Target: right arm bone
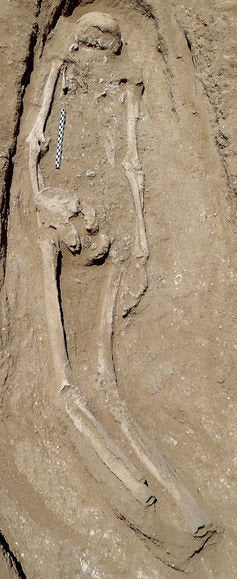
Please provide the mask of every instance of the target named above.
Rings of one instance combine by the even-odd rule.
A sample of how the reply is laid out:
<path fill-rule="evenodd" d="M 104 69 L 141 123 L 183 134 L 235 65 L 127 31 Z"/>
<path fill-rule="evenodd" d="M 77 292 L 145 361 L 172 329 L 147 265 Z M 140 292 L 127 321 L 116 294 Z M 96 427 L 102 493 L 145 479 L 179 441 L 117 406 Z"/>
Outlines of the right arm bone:
<path fill-rule="evenodd" d="M 37 138 L 38 143 L 45 143 L 44 130 L 47 119 L 52 101 L 55 87 L 57 81 L 61 66 L 63 61 L 59 60 L 55 60 L 52 65 L 44 90 L 43 95 L 43 101 L 38 115 L 31 131 L 27 138 L 27 142 L 31 145 L 32 141 Z"/>
<path fill-rule="evenodd" d="M 39 163 L 39 157 L 45 143 L 44 130 L 53 98 L 55 87 L 62 63 L 62 61 L 58 60 L 53 62 L 43 93 L 43 100 L 41 108 L 31 131 L 26 140 L 29 144 L 29 169 L 32 188 L 35 196 L 43 186 L 43 180 L 41 177 L 38 165 Z"/>

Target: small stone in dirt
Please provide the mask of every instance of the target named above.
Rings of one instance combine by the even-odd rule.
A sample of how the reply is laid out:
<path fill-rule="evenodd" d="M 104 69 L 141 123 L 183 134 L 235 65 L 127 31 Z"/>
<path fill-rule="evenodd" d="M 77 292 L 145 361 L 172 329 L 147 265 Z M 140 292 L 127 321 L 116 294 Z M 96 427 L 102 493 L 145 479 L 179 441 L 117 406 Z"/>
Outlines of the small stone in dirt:
<path fill-rule="evenodd" d="M 87 170 L 86 175 L 89 179 L 93 179 L 96 175 L 96 172 L 94 171 Z"/>

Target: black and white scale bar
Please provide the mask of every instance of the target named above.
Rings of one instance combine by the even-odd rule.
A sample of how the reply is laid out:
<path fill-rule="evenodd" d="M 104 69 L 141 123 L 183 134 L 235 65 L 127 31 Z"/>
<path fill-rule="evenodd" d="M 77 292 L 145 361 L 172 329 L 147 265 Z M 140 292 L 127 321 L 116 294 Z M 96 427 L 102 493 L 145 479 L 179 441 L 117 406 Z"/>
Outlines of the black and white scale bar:
<path fill-rule="evenodd" d="M 61 163 L 62 154 L 63 142 L 64 130 L 66 119 L 66 112 L 64 108 L 62 108 L 60 112 L 60 116 L 58 132 L 57 146 L 56 150 L 55 167 L 56 169 L 60 169 Z"/>

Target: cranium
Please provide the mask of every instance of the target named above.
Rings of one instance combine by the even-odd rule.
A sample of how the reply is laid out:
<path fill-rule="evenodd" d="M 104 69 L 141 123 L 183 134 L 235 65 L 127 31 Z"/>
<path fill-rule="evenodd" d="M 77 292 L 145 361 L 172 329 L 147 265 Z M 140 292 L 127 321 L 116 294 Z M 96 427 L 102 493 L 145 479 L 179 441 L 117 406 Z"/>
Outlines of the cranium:
<path fill-rule="evenodd" d="M 80 44 L 104 50 L 109 50 L 116 55 L 120 50 L 122 45 L 120 29 L 117 20 L 108 14 L 99 12 L 90 12 L 92 13 L 86 14 L 79 19 L 77 23 L 77 30 L 75 38 L 76 42 L 73 49 L 76 50 Z"/>

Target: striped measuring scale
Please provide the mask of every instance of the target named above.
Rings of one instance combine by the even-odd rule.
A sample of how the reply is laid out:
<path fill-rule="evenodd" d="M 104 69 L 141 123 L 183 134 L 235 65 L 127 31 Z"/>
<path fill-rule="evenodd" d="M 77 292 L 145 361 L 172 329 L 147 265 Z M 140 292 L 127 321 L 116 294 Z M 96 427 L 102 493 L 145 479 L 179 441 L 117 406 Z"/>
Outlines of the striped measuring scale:
<path fill-rule="evenodd" d="M 58 134 L 57 145 L 56 150 L 55 167 L 56 169 L 60 169 L 62 157 L 63 141 L 65 124 L 66 120 L 66 111 L 63 107 L 60 112 L 60 117 L 59 121 Z"/>

